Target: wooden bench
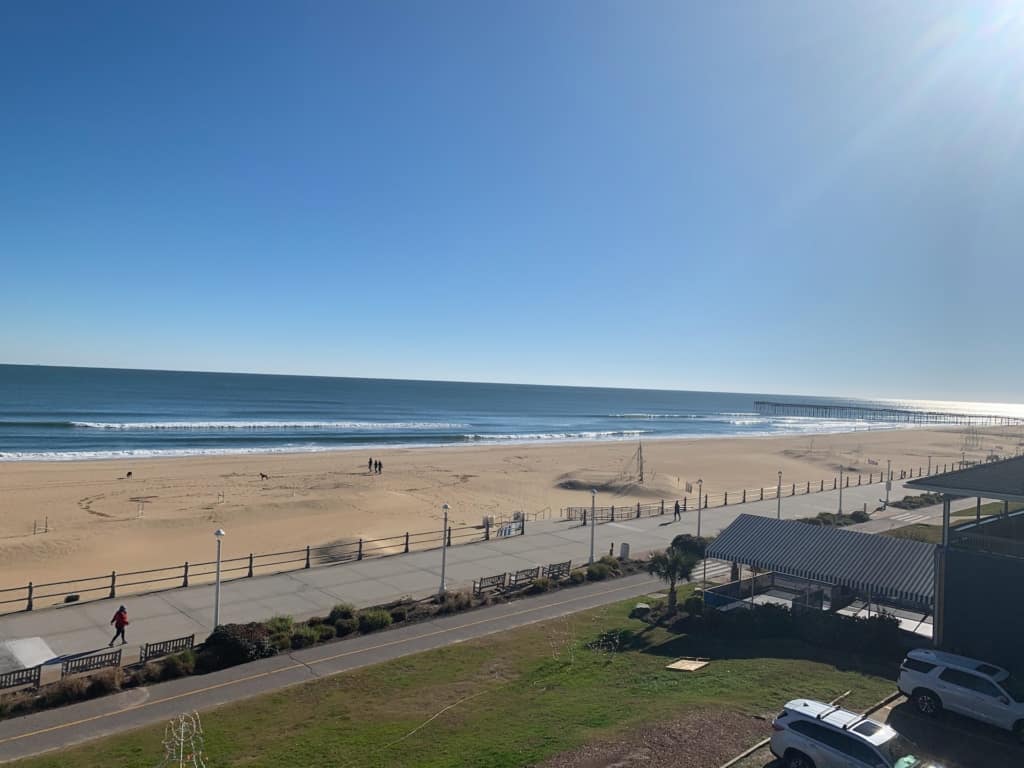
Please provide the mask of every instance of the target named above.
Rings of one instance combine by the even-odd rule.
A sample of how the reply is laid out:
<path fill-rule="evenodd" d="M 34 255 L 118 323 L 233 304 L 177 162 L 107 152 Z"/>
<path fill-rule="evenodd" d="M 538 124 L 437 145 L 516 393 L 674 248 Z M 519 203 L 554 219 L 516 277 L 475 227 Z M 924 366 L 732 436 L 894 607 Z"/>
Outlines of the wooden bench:
<path fill-rule="evenodd" d="M 0 690 L 24 687 L 38 688 L 40 684 L 42 664 L 31 668 L 16 670 L 0 674 Z"/>
<path fill-rule="evenodd" d="M 193 634 L 188 636 L 176 638 L 155 643 L 148 643 L 143 645 L 140 650 L 140 663 L 144 663 L 151 659 L 193 648 L 194 644 L 195 635 Z"/>
<path fill-rule="evenodd" d="M 120 667 L 122 651 L 118 650 L 92 654 L 66 660 L 61 665 L 61 678 L 111 667 Z"/>
<path fill-rule="evenodd" d="M 559 563 L 552 563 L 545 567 L 544 571 L 544 575 L 550 579 L 557 581 L 568 577 L 571 570 L 571 560 Z"/>
<path fill-rule="evenodd" d="M 507 573 L 503 573 L 498 575 L 481 578 L 473 583 L 473 594 L 478 597 L 486 592 L 499 591 L 505 588 L 507 581 Z"/>
<path fill-rule="evenodd" d="M 519 570 L 512 574 L 507 585 L 509 589 L 517 589 L 530 584 L 540 576 L 540 566 Z"/>

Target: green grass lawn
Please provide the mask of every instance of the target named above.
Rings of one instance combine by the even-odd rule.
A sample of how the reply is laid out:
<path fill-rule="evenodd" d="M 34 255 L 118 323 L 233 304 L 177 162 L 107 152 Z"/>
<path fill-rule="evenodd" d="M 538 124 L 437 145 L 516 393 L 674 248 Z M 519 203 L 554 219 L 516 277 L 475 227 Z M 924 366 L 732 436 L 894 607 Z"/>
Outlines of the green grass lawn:
<path fill-rule="evenodd" d="M 914 540 L 934 544 L 940 544 L 942 540 L 942 525 L 910 524 L 882 532 L 883 535 Z"/>
<path fill-rule="evenodd" d="M 1003 514 L 1003 502 L 999 501 L 984 503 L 981 507 L 981 517 Z M 976 514 L 976 506 L 969 507 L 969 508 L 953 511 L 951 516 L 958 517 L 965 517 L 974 518 Z M 1009 512 L 1015 512 L 1024 509 L 1024 503 L 1015 502 L 1011 502 L 1009 506 Z"/>
<path fill-rule="evenodd" d="M 303 766 L 523 766 L 645 721 L 684 716 L 689 709 L 726 708 L 749 714 L 774 714 L 786 700 L 800 695 L 828 699 L 852 689 L 846 706 L 863 708 L 893 690 L 894 665 L 882 665 L 881 676 L 862 671 L 849 659 L 830 659 L 794 641 L 754 642 L 735 650 L 657 629 L 645 631 L 632 649 L 616 652 L 588 650 L 584 644 L 611 627 L 644 631 L 643 623 L 628 619 L 630 601 L 347 673 L 203 713 L 209 766 Z M 19 768 L 130 768 L 156 765 L 162 756 L 163 725 L 108 738 L 69 751 L 19 762 Z M 679 655 L 711 655 L 713 663 L 696 673 L 669 672 L 663 667 Z M 450 705 L 455 705 L 425 725 L 425 721 Z"/>

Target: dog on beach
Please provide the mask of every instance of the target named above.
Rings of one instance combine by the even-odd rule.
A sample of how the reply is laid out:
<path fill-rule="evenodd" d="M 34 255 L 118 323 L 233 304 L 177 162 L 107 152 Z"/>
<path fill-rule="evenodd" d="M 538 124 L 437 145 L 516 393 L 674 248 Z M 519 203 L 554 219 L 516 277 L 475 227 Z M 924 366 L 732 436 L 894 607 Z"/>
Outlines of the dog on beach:
<path fill-rule="evenodd" d="M 261 472 L 260 473 L 260 479 L 263 480 L 267 480 L 269 479 L 269 475 L 265 473 Z"/>
<path fill-rule="evenodd" d="M 127 471 L 126 474 L 125 478 L 131 480 L 133 475 L 132 471 Z"/>

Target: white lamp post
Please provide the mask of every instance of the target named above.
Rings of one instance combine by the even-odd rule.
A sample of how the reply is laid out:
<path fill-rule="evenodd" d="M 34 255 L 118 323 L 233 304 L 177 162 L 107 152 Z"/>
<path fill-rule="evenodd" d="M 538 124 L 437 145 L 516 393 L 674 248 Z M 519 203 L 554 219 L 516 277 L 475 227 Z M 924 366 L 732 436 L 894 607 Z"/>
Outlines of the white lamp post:
<path fill-rule="evenodd" d="M 596 489 L 592 489 L 591 492 L 592 496 L 591 515 L 590 525 L 591 529 L 590 534 L 590 553 L 588 563 L 594 563 L 595 551 L 596 508 L 596 497 L 597 493 Z"/>
<path fill-rule="evenodd" d="M 214 534 L 216 539 L 216 565 L 215 588 L 214 621 L 214 629 L 220 625 L 220 603 L 221 581 L 221 559 L 222 539 L 225 535 L 224 529 L 217 529 Z"/>
<path fill-rule="evenodd" d="M 443 511 L 442 546 L 442 553 L 441 576 L 439 592 L 439 596 L 443 597 L 446 591 L 446 554 L 447 546 L 448 514 L 449 506 L 446 502 L 442 507 Z"/>
<path fill-rule="evenodd" d="M 780 469 L 778 472 L 777 499 L 777 519 L 781 519 L 781 498 L 782 476 L 782 472 Z"/>

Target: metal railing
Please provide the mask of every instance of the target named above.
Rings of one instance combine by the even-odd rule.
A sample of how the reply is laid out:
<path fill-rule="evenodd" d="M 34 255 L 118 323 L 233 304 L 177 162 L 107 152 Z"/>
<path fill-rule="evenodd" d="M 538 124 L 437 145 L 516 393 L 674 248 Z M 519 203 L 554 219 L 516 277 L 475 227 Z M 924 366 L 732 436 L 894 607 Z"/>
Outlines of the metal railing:
<path fill-rule="evenodd" d="M 152 587 L 156 589 L 183 588 L 198 583 L 212 583 L 216 573 L 216 560 L 211 560 L 126 572 L 113 571 L 104 575 L 41 583 L 30 582 L 23 586 L 0 589 L 0 614 L 21 610 L 31 611 L 40 605 L 76 602 L 84 595 L 96 599 L 112 599 L 125 592 L 152 591 L 138 588 Z M 311 568 L 315 565 L 330 565 L 392 555 L 441 548 L 441 530 L 413 532 L 373 539 L 364 539 L 269 553 L 255 553 L 221 560 L 221 580 Z M 494 522 L 489 518 L 480 526 L 448 527 L 443 538 L 447 546 L 476 542 L 525 534 L 526 526 L 525 514 L 515 518 Z"/>
<path fill-rule="evenodd" d="M 716 492 L 705 492 L 700 496 L 687 494 L 678 499 L 644 503 L 640 502 L 595 507 L 594 511 L 597 522 L 602 523 L 649 517 L 673 513 L 675 503 L 679 503 L 681 512 L 695 511 L 700 503 L 701 509 L 714 508 L 760 501 L 777 500 L 781 494 L 782 498 L 832 491 L 839 489 L 839 477 L 835 476 L 829 480 L 806 481 L 772 486 Z M 843 489 L 886 482 L 886 471 L 875 473 L 843 474 Z M 890 480 L 897 481 L 925 476 L 929 473 L 924 466 L 890 470 Z M 591 514 L 591 506 L 571 506 L 561 509 L 561 518 L 567 520 L 584 520 Z M 932 467 L 931 474 L 935 474 L 953 467 L 946 465 Z"/>

